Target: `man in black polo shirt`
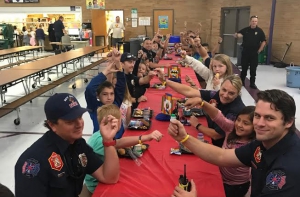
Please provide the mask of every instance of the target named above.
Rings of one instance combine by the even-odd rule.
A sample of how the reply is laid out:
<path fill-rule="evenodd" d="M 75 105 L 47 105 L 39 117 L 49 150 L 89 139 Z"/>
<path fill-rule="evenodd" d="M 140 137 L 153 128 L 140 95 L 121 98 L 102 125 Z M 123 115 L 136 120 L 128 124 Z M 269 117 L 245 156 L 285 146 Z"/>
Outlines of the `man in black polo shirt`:
<path fill-rule="evenodd" d="M 256 16 L 251 16 L 250 21 L 250 26 L 247 27 L 241 30 L 237 33 L 235 33 L 235 37 L 238 38 L 243 38 L 242 48 L 243 46 L 241 62 L 242 67 L 241 78 L 243 82 L 243 86 L 244 85 L 246 84 L 244 82 L 247 75 L 248 68 L 250 63 L 250 87 L 257 90 L 257 86 L 255 84 L 256 71 L 258 64 L 258 54 L 263 50 L 266 43 L 266 38 L 264 33 L 262 29 L 257 26 L 258 21 L 258 17 Z"/>
<path fill-rule="evenodd" d="M 64 19 L 63 16 L 60 16 L 58 20 L 54 22 L 53 26 L 55 33 L 56 42 L 61 42 L 62 35 L 63 37 L 65 32 L 66 34 L 65 28 L 63 22 Z M 59 49 L 59 46 L 57 46 L 57 49 Z"/>
<path fill-rule="evenodd" d="M 139 101 L 140 100 L 138 100 L 141 95 L 139 91 L 140 91 L 140 86 L 148 84 L 155 74 L 153 71 L 150 71 L 148 75 L 144 77 L 137 77 L 137 76 L 133 74 L 134 66 L 136 59 L 136 57 L 131 54 L 127 52 L 126 52 L 122 54 L 120 61 L 122 64 L 126 80 L 127 86 L 131 96 L 133 99 L 132 110 L 138 107 Z"/>
<path fill-rule="evenodd" d="M 299 196 L 300 192 L 299 182 L 300 172 L 299 168 L 300 158 L 300 140 L 296 133 L 295 122 L 296 105 L 294 99 L 284 91 L 278 90 L 266 90 L 258 93 L 258 97 L 254 114 L 253 124 L 256 135 L 256 139 L 248 144 L 236 149 L 223 149 L 204 143 L 197 139 L 188 135 L 180 122 L 176 120 L 171 122 L 168 129 L 169 134 L 176 140 L 180 142 L 197 156 L 208 162 L 219 166 L 230 167 L 248 166 L 252 168 L 251 172 L 252 176 L 251 197 L 294 197 Z"/>
<path fill-rule="evenodd" d="M 78 196 L 81 192 L 85 175 L 90 174 L 100 182 L 112 184 L 117 182 L 119 175 L 119 160 L 114 146 L 116 141 L 113 139 L 118 130 L 119 121 L 111 115 L 100 122 L 100 131 L 103 138 L 103 143 L 105 154 L 105 161 L 102 161 L 100 158 L 86 142 L 82 137 L 84 122 L 82 116 L 87 110 L 81 107 L 78 101 L 73 95 L 66 93 L 59 93 L 52 96 L 46 101 L 44 109 L 47 119 L 44 124 L 49 130 L 45 134 L 26 150 L 20 156 L 15 166 L 15 195 L 18 197 L 73 197 Z"/>

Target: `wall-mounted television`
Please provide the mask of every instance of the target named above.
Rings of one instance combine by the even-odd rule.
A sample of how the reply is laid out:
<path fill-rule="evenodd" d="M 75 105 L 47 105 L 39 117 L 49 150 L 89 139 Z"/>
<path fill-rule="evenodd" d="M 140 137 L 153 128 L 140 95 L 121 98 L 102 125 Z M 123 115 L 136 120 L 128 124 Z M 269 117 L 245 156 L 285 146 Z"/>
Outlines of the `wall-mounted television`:
<path fill-rule="evenodd" d="M 5 3 L 39 3 L 39 0 L 4 0 Z"/>

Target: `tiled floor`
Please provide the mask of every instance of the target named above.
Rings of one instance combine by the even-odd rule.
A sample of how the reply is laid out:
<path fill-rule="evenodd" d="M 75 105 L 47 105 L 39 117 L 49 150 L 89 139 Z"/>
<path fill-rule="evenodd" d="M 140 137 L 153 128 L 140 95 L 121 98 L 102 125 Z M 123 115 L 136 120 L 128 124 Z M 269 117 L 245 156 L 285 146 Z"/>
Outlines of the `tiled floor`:
<path fill-rule="evenodd" d="M 0 156 L 1 160 L 0 167 L 0 182 L 8 187 L 14 192 L 14 166 L 16 161 L 20 154 L 42 135 L 47 130 L 42 126 L 45 119 L 43 108 L 43 106 L 48 97 L 39 97 L 33 100 L 33 103 L 28 103 L 21 107 L 20 115 L 21 119 L 21 124 L 17 126 L 12 122 L 16 117 L 16 113 L 14 112 L 0 119 Z M 300 90 L 298 89 L 287 88 L 285 85 L 286 77 L 286 73 L 285 69 L 280 69 L 265 65 L 261 65 L 258 67 L 257 86 L 262 90 L 276 88 L 284 90 L 294 97 L 295 101 L 300 101 Z M 80 77 L 76 78 L 77 89 L 70 88 L 74 81 L 65 83 L 55 88 L 55 92 L 68 92 L 74 94 L 78 99 L 82 106 L 86 106 L 84 96 L 84 92 L 86 85 Z M 92 123 L 87 113 L 84 116 L 85 125 L 84 132 L 84 138 L 88 139 L 88 138 L 92 133 Z M 254 100 L 247 90 L 243 87 L 242 94 L 243 101 L 247 105 L 255 105 Z M 24 93 L 22 85 L 20 84 L 10 88 L 8 94 L 19 95 Z M 299 130 L 300 127 L 300 123 L 299 119 L 296 119 L 296 125 Z M 95 75 L 99 71 L 90 71 L 89 75 Z M 298 109 L 296 117 L 300 117 L 300 112 Z M 16 97 L 7 97 L 8 101 Z M 300 103 L 298 102 L 297 107 L 300 108 Z M 52 75 L 51 78 L 55 78 L 56 75 Z M 0 66 L 5 63 L 0 62 Z M 233 59 L 231 60 L 234 62 L 237 60 Z M 22 133 L 28 133 L 26 134 L 20 134 Z"/>

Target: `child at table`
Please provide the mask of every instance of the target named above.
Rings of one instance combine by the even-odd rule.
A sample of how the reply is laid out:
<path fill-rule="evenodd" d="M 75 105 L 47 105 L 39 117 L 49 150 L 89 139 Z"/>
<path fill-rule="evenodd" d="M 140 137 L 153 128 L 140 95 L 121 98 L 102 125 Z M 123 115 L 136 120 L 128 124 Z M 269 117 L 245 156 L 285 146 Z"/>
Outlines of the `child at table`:
<path fill-rule="evenodd" d="M 144 135 L 123 137 L 120 139 L 116 139 L 115 141 L 115 145 L 114 145 L 116 149 L 124 148 L 136 145 L 137 144 L 153 140 L 153 139 L 159 142 L 163 135 L 158 131 L 156 130 L 152 132 L 152 133 Z M 119 107 L 113 104 L 107 104 L 109 105 L 104 105 L 97 109 L 97 119 L 101 122 L 103 118 L 108 117 L 106 116 L 111 115 L 118 119 L 121 124 L 121 113 Z M 104 152 L 104 147 L 101 134 L 99 130 L 90 137 L 87 143 L 102 160 L 104 161 L 105 157 Z M 96 179 L 90 175 L 86 175 L 85 179 L 85 183 L 89 192 L 93 193 L 98 183 L 97 179 Z M 120 124 L 119 127 L 121 126 Z"/>
<path fill-rule="evenodd" d="M 182 53 L 183 59 L 189 66 L 193 68 L 195 72 L 201 76 L 206 82 L 207 86 L 206 87 L 207 90 L 219 90 L 222 83 L 226 77 L 232 75 L 232 64 L 230 59 L 227 55 L 223 54 L 219 54 L 214 56 L 211 63 L 210 68 L 208 68 L 201 62 L 187 55 L 185 51 L 180 52 Z M 192 86 L 192 82 L 187 82 L 190 83 Z"/>
<path fill-rule="evenodd" d="M 132 109 L 131 111 L 132 103 L 132 98 L 129 92 L 127 85 L 126 84 L 126 88 L 123 101 L 121 106 L 120 107 L 121 114 L 123 126 L 124 126 L 124 129 L 127 129 L 129 123 L 131 118 L 131 113 Z"/>
<path fill-rule="evenodd" d="M 205 111 L 210 117 L 226 134 L 225 140 L 224 140 L 222 148 L 225 149 L 233 149 L 238 148 L 245 145 L 249 143 L 255 139 L 255 133 L 253 125 L 253 121 L 255 106 L 248 106 L 243 109 L 239 112 L 235 121 L 230 120 L 225 117 L 222 112 L 212 105 L 205 102 L 203 106 L 205 105 Z M 250 167 L 240 167 L 236 168 L 228 167 L 220 167 L 220 171 L 222 176 L 226 197 L 243 197 L 247 193 L 250 186 Z M 213 137 L 215 131 L 211 131 L 211 133 L 206 133 L 209 137 Z M 191 123 L 197 117 L 191 117 Z M 185 103 L 189 106 L 189 100 Z"/>

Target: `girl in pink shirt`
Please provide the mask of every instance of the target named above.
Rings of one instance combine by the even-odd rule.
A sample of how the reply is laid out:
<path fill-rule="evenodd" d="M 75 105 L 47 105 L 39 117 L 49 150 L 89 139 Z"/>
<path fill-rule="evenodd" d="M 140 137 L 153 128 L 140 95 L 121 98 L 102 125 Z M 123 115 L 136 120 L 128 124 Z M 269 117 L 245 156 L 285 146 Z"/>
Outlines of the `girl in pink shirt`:
<path fill-rule="evenodd" d="M 255 139 L 255 135 L 254 128 L 252 123 L 254 114 L 255 106 L 248 106 L 241 110 L 237 117 L 235 121 L 230 120 L 225 117 L 222 112 L 209 103 L 204 103 L 206 104 L 205 109 L 206 112 L 211 118 L 220 128 L 226 132 L 226 136 L 222 148 L 227 149 L 234 149 L 245 145 Z M 222 176 L 226 197 L 244 197 L 248 190 L 250 186 L 250 167 L 240 167 L 236 168 L 228 167 L 220 167 L 220 171 Z"/>

